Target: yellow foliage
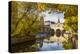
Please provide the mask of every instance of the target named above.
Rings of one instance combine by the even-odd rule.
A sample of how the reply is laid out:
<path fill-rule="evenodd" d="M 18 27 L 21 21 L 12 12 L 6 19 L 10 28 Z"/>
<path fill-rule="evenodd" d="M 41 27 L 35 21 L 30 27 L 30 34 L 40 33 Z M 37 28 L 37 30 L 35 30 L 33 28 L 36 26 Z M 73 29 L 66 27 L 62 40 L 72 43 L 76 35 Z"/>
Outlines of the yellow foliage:
<path fill-rule="evenodd" d="M 45 4 L 39 3 L 38 2 L 37 7 L 38 11 L 44 10 L 45 8 Z"/>

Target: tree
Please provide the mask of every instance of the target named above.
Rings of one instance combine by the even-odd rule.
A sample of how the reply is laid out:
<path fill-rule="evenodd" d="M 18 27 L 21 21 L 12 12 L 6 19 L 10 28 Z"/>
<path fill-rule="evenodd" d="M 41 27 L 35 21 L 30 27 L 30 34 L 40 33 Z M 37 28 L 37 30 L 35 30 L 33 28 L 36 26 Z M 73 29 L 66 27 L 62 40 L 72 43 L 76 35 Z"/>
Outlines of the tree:
<path fill-rule="evenodd" d="M 40 18 L 43 16 L 39 16 L 41 12 L 43 12 L 47 10 L 50 10 L 52 12 L 56 12 L 54 11 L 59 12 L 64 12 L 64 17 L 65 15 L 64 19 L 65 19 L 64 25 L 65 23 L 64 27 L 66 30 L 70 30 L 68 29 L 70 28 L 75 31 L 77 31 L 78 27 L 77 29 L 77 10 L 78 12 L 77 8 L 79 8 L 75 5 L 70 5 L 58 4 L 54 4 L 40 3 L 36 3 L 28 2 L 30 3 L 22 2 L 14 2 L 16 1 L 12 2 L 12 6 L 11 11 L 12 9 L 11 16 L 11 33 L 14 37 L 15 34 L 20 34 L 20 32 L 21 32 L 25 33 L 25 31 L 27 35 L 28 31 L 30 33 L 32 33 L 36 32 L 34 33 L 38 32 L 38 31 L 40 27 L 39 23 L 40 25 Z M 75 19 L 75 24 L 74 22 Z"/>
<path fill-rule="evenodd" d="M 11 35 L 14 36 L 17 34 L 25 33 L 27 35 L 30 33 L 35 33 L 33 32 L 35 29 L 36 33 L 38 29 L 39 31 L 39 22 L 40 24 L 39 20 L 39 16 L 38 11 L 35 10 L 37 10 L 37 6 L 36 3 L 32 3 L 20 2 L 12 2 L 12 9 L 11 7 L 12 10 L 11 15 L 12 13 L 11 18 L 11 26 L 12 24 L 11 28 L 11 32 L 12 30 Z M 14 30 L 13 28 L 14 26 Z M 14 14 L 14 15 L 13 16 L 13 14 Z M 15 17 L 14 18 L 14 16 L 15 16 Z M 13 24 L 13 22 L 14 22 L 14 23 Z M 36 28 L 36 26 L 37 26 L 37 27 Z"/>
<path fill-rule="evenodd" d="M 67 17 L 65 20 L 64 24 L 64 28 L 67 30 L 71 29 L 75 32 L 77 32 L 78 28 L 78 20 L 77 16 L 70 16 L 72 17 Z"/>

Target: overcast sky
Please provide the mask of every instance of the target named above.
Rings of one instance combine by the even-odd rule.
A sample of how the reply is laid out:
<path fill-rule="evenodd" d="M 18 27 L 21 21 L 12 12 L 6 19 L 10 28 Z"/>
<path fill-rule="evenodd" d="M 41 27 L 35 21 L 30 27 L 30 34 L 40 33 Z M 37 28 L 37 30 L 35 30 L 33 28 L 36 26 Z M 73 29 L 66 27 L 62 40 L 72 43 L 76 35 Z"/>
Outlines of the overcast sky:
<path fill-rule="evenodd" d="M 41 13 L 45 15 L 44 17 L 44 21 L 49 21 L 58 22 L 58 18 L 59 18 L 61 23 L 65 22 L 64 21 L 64 14 L 63 13 L 59 13 L 59 14 L 56 12 L 53 13 L 53 12 L 49 14 L 48 12 L 50 11 L 46 11 L 46 12 Z"/>

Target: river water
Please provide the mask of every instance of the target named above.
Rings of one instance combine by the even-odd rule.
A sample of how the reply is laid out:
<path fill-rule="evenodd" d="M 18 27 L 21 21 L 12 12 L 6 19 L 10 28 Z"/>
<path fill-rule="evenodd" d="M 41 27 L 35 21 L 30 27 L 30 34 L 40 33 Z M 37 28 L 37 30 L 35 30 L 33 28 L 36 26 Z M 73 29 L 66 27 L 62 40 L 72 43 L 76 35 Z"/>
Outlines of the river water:
<path fill-rule="evenodd" d="M 54 42 L 44 42 L 43 40 L 43 46 L 38 50 L 42 51 L 46 51 L 59 50 L 64 50 L 63 45 L 62 43 Z"/>
<path fill-rule="evenodd" d="M 55 42 L 53 43 L 47 43 L 43 42 L 43 45 L 40 49 L 40 51 L 45 51 L 58 50 L 64 50 L 63 45 L 60 43 Z"/>
<path fill-rule="evenodd" d="M 36 46 L 36 43 L 32 41 L 30 43 L 30 40 L 28 44 L 27 42 L 18 44 L 12 46 L 12 52 L 28 52 L 41 51 L 49 51 L 60 50 L 64 50 L 63 45 L 62 43 L 53 42 L 43 41 L 40 43 L 39 42 L 40 46 L 42 43 L 42 46 L 40 47 Z M 33 45 L 34 44 L 33 48 L 31 45 Z"/>

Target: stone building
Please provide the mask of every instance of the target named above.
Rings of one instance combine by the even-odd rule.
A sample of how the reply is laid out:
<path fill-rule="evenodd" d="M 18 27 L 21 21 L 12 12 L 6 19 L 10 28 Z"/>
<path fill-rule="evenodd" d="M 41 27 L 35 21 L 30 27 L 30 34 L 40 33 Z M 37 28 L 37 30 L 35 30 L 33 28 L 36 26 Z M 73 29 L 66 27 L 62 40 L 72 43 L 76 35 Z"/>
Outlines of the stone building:
<path fill-rule="evenodd" d="M 59 18 L 57 23 L 51 23 L 50 26 L 52 30 L 53 28 L 56 32 L 56 29 L 64 30 L 64 26 L 63 28 L 64 24 L 60 22 L 60 20 Z"/>

